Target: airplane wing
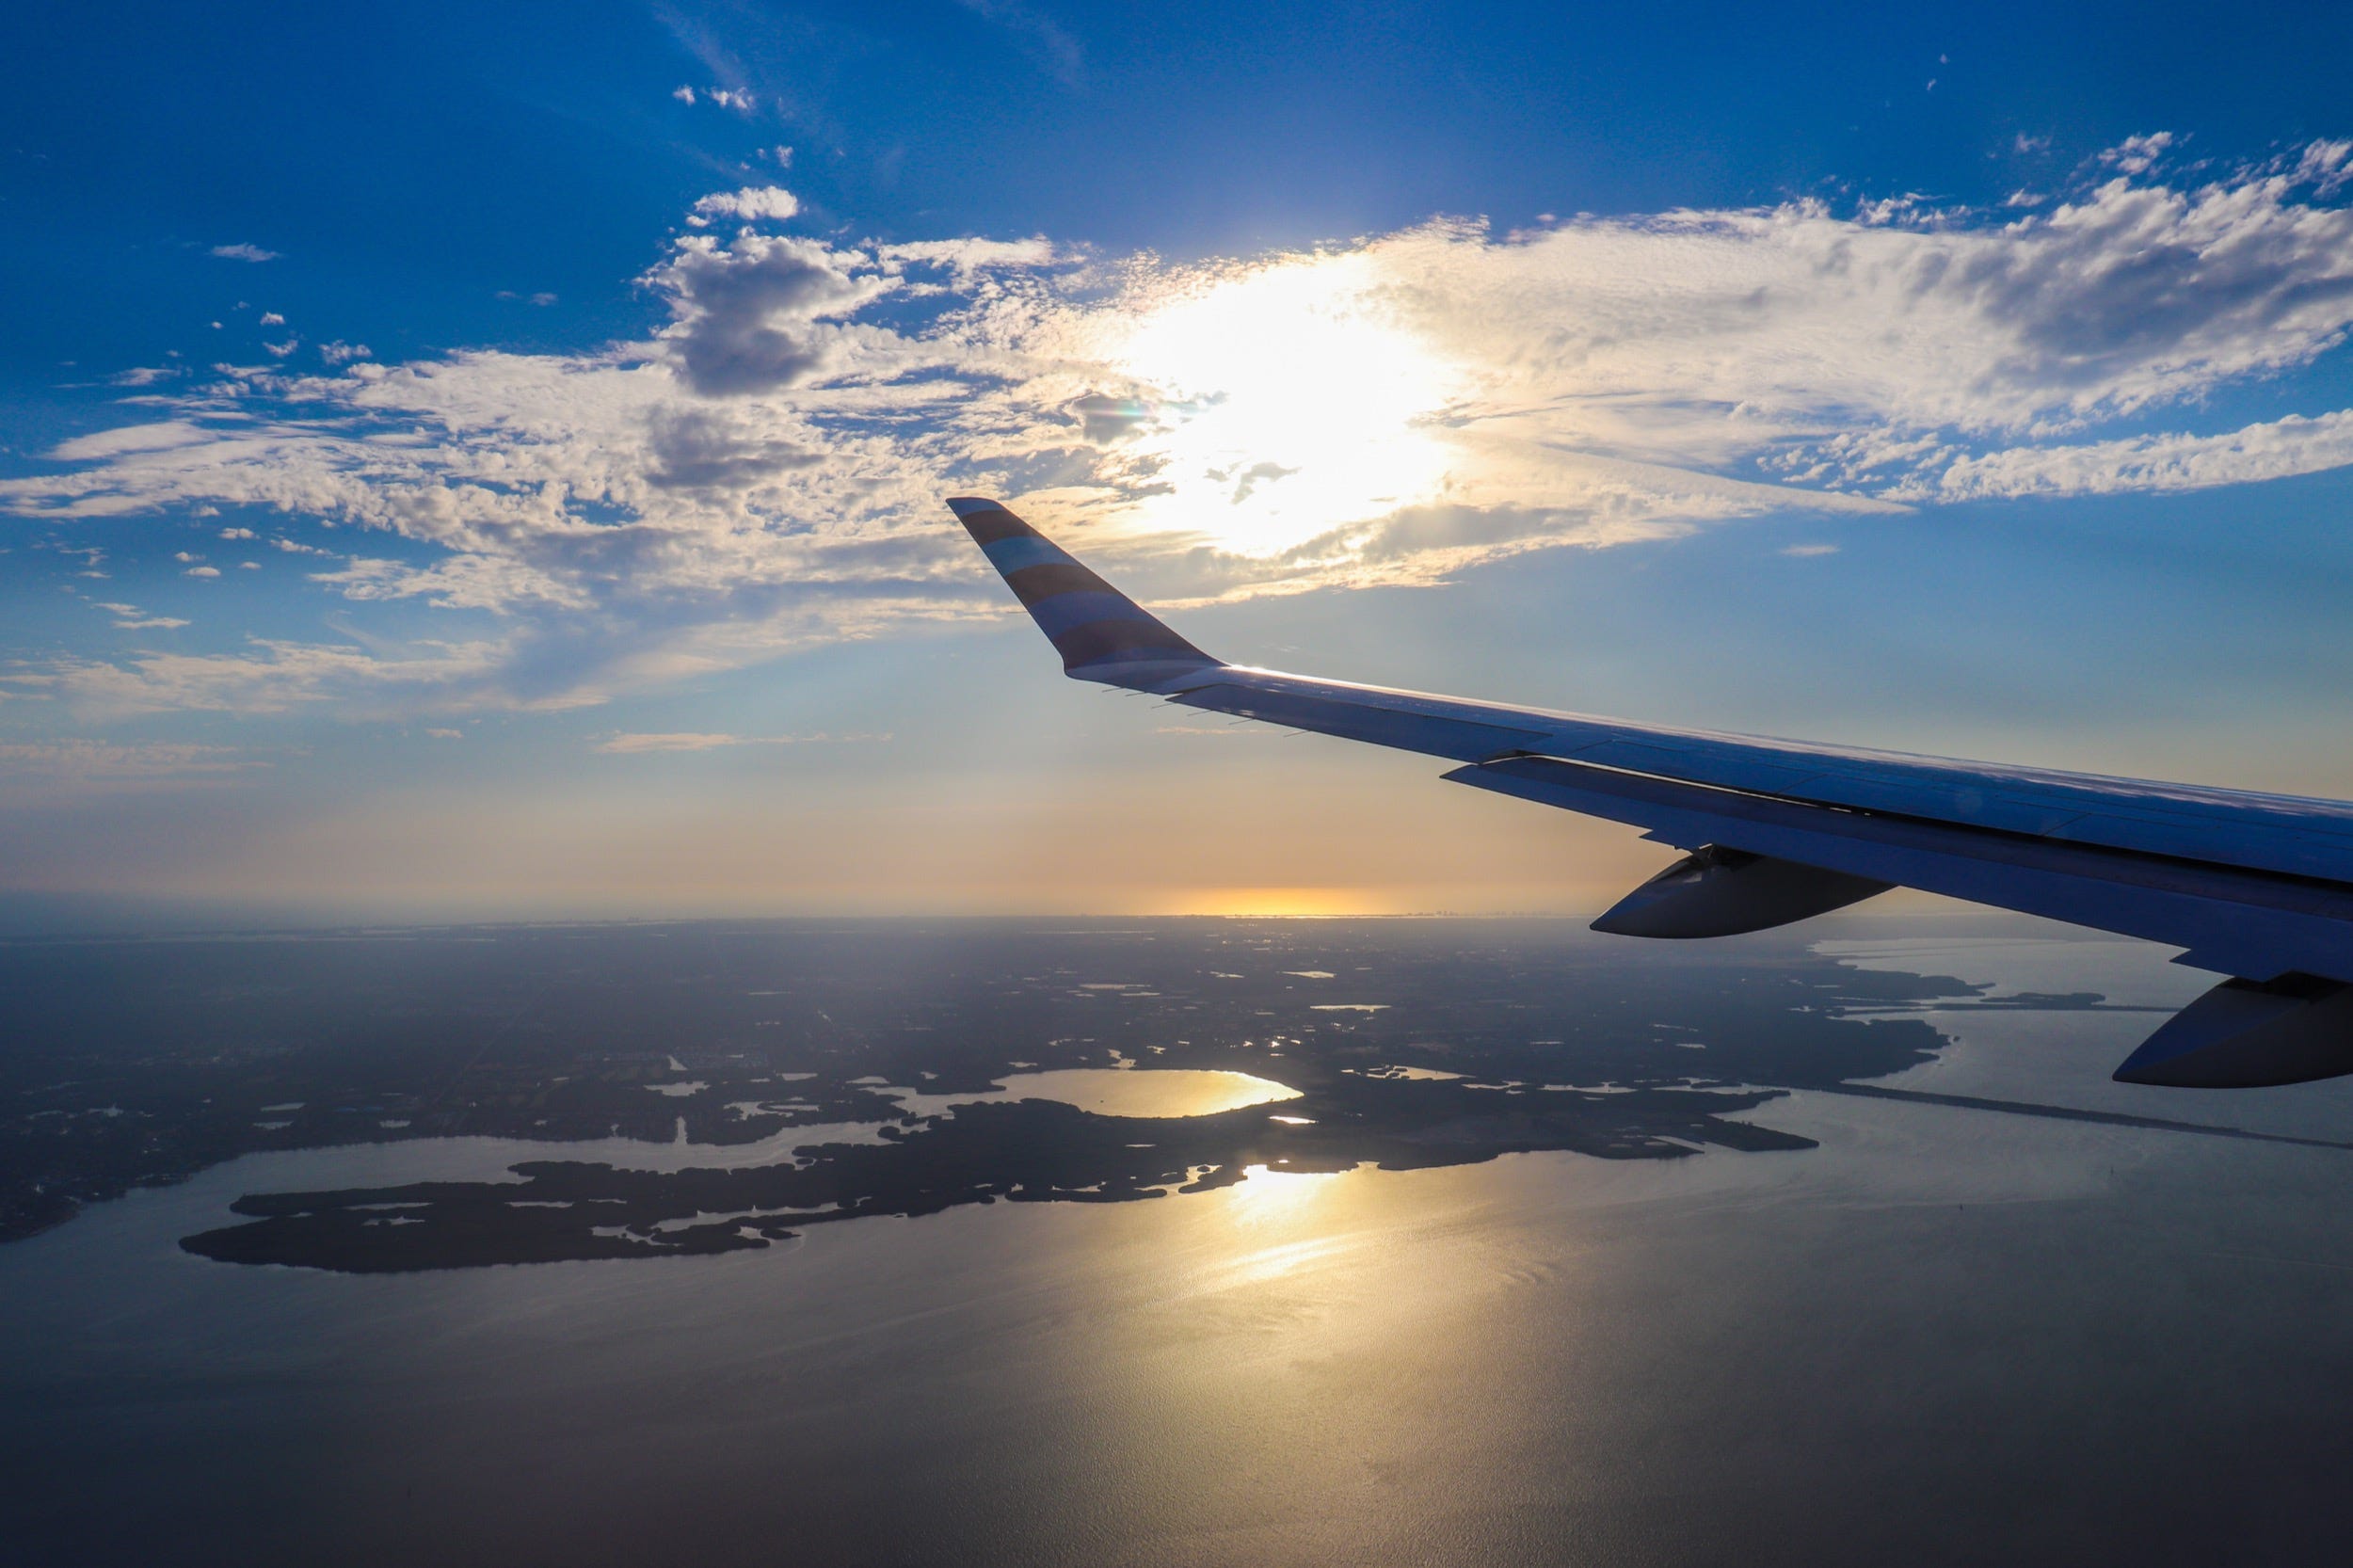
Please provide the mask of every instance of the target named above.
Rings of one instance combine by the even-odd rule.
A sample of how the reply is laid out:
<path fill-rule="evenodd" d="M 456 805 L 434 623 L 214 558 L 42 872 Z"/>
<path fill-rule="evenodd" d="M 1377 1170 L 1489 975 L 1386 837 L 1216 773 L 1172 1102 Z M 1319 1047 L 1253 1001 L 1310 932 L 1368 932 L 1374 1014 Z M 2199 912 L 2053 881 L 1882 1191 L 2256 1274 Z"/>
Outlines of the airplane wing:
<path fill-rule="evenodd" d="M 1185 706 L 1432 755 L 1455 763 L 1446 779 L 1641 827 L 1648 838 L 1689 852 L 1593 922 L 1595 930 L 1636 936 L 1701 937 L 1766 929 L 1821 914 L 1900 885 L 2183 948 L 2179 962 L 2229 977 L 2160 1029 L 2117 1069 L 2119 1080 L 2183 1087 L 2245 1087 L 2353 1074 L 2353 804 L 2049 771 L 1657 727 L 1342 682 L 1229 664 L 1203 652 L 991 499 L 952 498 L 948 504 L 1060 653 L 1069 677 L 1153 694 Z"/>

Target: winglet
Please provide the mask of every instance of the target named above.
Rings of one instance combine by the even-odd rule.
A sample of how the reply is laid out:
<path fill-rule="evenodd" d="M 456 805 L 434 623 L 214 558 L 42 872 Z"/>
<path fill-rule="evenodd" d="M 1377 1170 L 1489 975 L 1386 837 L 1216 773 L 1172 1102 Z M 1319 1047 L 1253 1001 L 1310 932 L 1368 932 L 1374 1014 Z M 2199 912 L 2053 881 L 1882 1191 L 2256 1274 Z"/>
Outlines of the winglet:
<path fill-rule="evenodd" d="M 1176 678 L 1222 665 L 1106 583 L 995 500 L 957 496 L 946 502 L 1059 652 L 1070 678 L 1148 690 Z"/>

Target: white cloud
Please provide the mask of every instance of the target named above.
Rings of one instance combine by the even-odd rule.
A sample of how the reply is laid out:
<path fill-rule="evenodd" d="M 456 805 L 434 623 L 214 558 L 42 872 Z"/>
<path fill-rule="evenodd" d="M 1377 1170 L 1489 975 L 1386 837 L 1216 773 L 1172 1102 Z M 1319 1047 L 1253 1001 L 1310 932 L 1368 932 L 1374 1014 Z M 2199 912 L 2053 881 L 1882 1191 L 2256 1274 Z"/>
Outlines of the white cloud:
<path fill-rule="evenodd" d="M 495 667 L 500 650 L 493 644 L 429 645 L 425 652 L 401 657 L 376 657 L 355 647 L 254 639 L 248 653 L 194 655 L 143 651 L 113 660 L 68 659 L 39 672 L 34 692 L 89 718 L 105 719 L 168 712 L 276 712 L 323 701 L 360 702 L 366 712 L 391 712 L 420 705 L 443 708 L 477 705 L 486 698 L 485 678 Z M 534 705 L 561 708 L 560 700 Z"/>
<path fill-rule="evenodd" d="M 2353 464 L 2353 409 L 2315 417 L 2292 416 L 2217 435 L 2150 434 L 2084 444 L 2013 448 L 1975 456 L 1961 456 L 1932 479 L 1914 481 L 1901 492 L 1921 501 L 2190 489 L 2289 477 Z"/>
<path fill-rule="evenodd" d="M 681 85 L 672 90 L 670 97 L 691 107 L 696 101 L 696 95 L 694 88 L 687 85 Z"/>
<path fill-rule="evenodd" d="M 217 579 L 220 574 L 217 568 L 210 566 L 196 566 L 186 569 L 183 574 L 191 578 Z"/>
<path fill-rule="evenodd" d="M 188 420 L 173 419 L 143 424 L 126 425 L 67 440 L 53 448 L 49 456 L 57 460 L 72 463 L 103 462 L 131 454 L 202 443 L 213 438 L 211 432 Z"/>
<path fill-rule="evenodd" d="M 754 234 L 746 232 L 722 247 L 709 236 L 690 235 L 678 240 L 675 255 L 649 279 L 668 297 L 674 324 L 664 333 L 687 386 L 706 395 L 736 395 L 775 391 L 816 379 L 843 358 L 851 333 L 830 321 L 852 315 L 894 286 L 861 264 L 867 259 L 855 252 L 837 252 L 818 240 Z"/>
<path fill-rule="evenodd" d="M 282 314 L 273 311 L 264 312 L 259 319 L 259 326 L 264 327 L 281 326 L 285 324 L 285 319 Z"/>
<path fill-rule="evenodd" d="M 218 245 L 211 248 L 210 254 L 216 258 L 238 260 L 253 263 L 265 263 L 279 258 L 280 253 L 249 243 L 240 243 Z"/>
<path fill-rule="evenodd" d="M 191 624 L 188 620 L 168 616 L 144 615 L 136 606 L 122 602 L 92 601 L 94 607 L 115 617 L 113 624 L 117 629 L 131 630 L 162 629 L 168 630 L 184 628 Z"/>
<path fill-rule="evenodd" d="M 2150 135 L 2129 136 L 2121 143 L 2102 152 L 2099 160 L 2129 175 L 2144 174 L 2167 152 L 2176 139 L 2171 132 L 2160 132 Z"/>
<path fill-rule="evenodd" d="M 264 343 L 263 346 L 272 357 L 282 360 L 292 355 L 299 345 L 299 339 L 290 338 L 281 344 Z"/>
<path fill-rule="evenodd" d="M 695 202 L 690 221 L 706 221 L 715 216 L 732 216 L 747 221 L 789 219 L 797 214 L 801 204 L 792 192 L 781 186 L 745 186 L 736 191 L 709 194 Z"/>
<path fill-rule="evenodd" d="M 318 351 L 322 360 L 328 365 L 340 365 L 371 357 L 371 349 L 365 344 L 351 344 L 339 340 L 321 344 Z"/>
<path fill-rule="evenodd" d="M 218 537 L 224 540 L 253 540 L 258 536 L 252 529 L 244 527 L 229 527 L 219 531 Z"/>
<path fill-rule="evenodd" d="M 2314 141 L 2300 152 L 2294 176 L 2300 183 L 2312 184 L 2322 198 L 2333 196 L 2353 180 L 2353 140 Z"/>
<path fill-rule="evenodd" d="M 1149 597 L 1174 603 L 1358 584 L 1427 583 L 1525 551 L 1656 538 L 1774 511 L 1878 512 L 1958 500 L 2240 483 L 2353 462 L 2352 412 L 2255 409 L 2237 432 L 2191 435 L 2225 394 L 2268 395 L 2265 379 L 2339 350 L 2353 324 L 2353 214 L 2318 195 L 2353 159 L 2331 142 L 2195 186 L 2118 172 L 2168 151 L 2153 136 L 2121 148 L 2089 184 L 1998 218 L 1907 198 L 1842 216 L 1818 203 L 1567 222 L 1512 236 L 1449 219 L 1311 252 L 1181 266 L 1035 238 L 852 245 L 759 232 L 686 234 L 643 281 L 670 319 L 642 340 L 576 356 L 479 352 L 319 375 L 248 367 L 152 400 L 150 419 L 55 447 L 56 472 L 0 480 L 0 507 L 58 521 L 244 505 L 356 530 L 357 547 L 312 581 L 355 601 L 408 598 L 503 617 L 462 680 L 373 675 L 361 649 L 239 681 L 157 669 L 137 678 L 151 693 L 405 692 L 420 702 L 557 704 L 769 656 L 779 649 L 1003 609 L 938 502 L 957 490 L 1003 493 Z"/>

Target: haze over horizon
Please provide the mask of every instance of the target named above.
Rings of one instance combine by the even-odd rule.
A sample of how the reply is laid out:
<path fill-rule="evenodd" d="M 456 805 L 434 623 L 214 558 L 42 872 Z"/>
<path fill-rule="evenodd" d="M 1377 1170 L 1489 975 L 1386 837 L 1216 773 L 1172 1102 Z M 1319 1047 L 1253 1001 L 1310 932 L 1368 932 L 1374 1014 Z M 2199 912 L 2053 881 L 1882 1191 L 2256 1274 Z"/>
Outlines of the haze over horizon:
<path fill-rule="evenodd" d="M 1088 12 L 977 0 L 931 6 L 391 7 L 361 17 L 94 7 L 18 20 L 8 61 L 0 472 L 0 923 L 72 925 L 99 913 L 447 920 L 823 913 L 1592 911 L 1668 858 L 1627 831 L 1439 785 L 1431 765 L 1073 688 L 940 504 L 949 493 L 996 494 L 1222 657 L 1348 679 L 1712 728 L 2332 796 L 2352 795 L 2353 573 L 2353 129 L 2337 79 L 2353 16 L 2321 5 L 2232 15 L 2116 7 L 1775 21 L 1709 5 L 1609 16 L 1426 7 Z"/>

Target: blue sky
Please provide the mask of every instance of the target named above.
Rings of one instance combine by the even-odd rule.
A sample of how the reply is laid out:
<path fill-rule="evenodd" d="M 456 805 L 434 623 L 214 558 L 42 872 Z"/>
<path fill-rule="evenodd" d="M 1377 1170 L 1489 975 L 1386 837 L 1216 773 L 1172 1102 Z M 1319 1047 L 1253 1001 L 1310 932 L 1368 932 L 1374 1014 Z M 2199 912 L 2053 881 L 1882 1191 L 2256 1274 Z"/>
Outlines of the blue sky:
<path fill-rule="evenodd" d="M 406 918 L 839 910 L 1591 909 L 1659 857 L 1619 831 L 1438 787 L 1426 764 L 1320 741 L 1220 729 L 1068 686 L 936 502 L 993 489 L 1231 659 L 1652 719 L 2313 792 L 2347 794 L 2353 477 L 2353 127 L 2336 69 L 2353 37 L 2345 8 L 1922 8 L 1071 7 L 981 0 L 926 6 L 50 7 L 4 24 L 0 376 L 0 889 L 26 920 L 132 908 Z"/>

